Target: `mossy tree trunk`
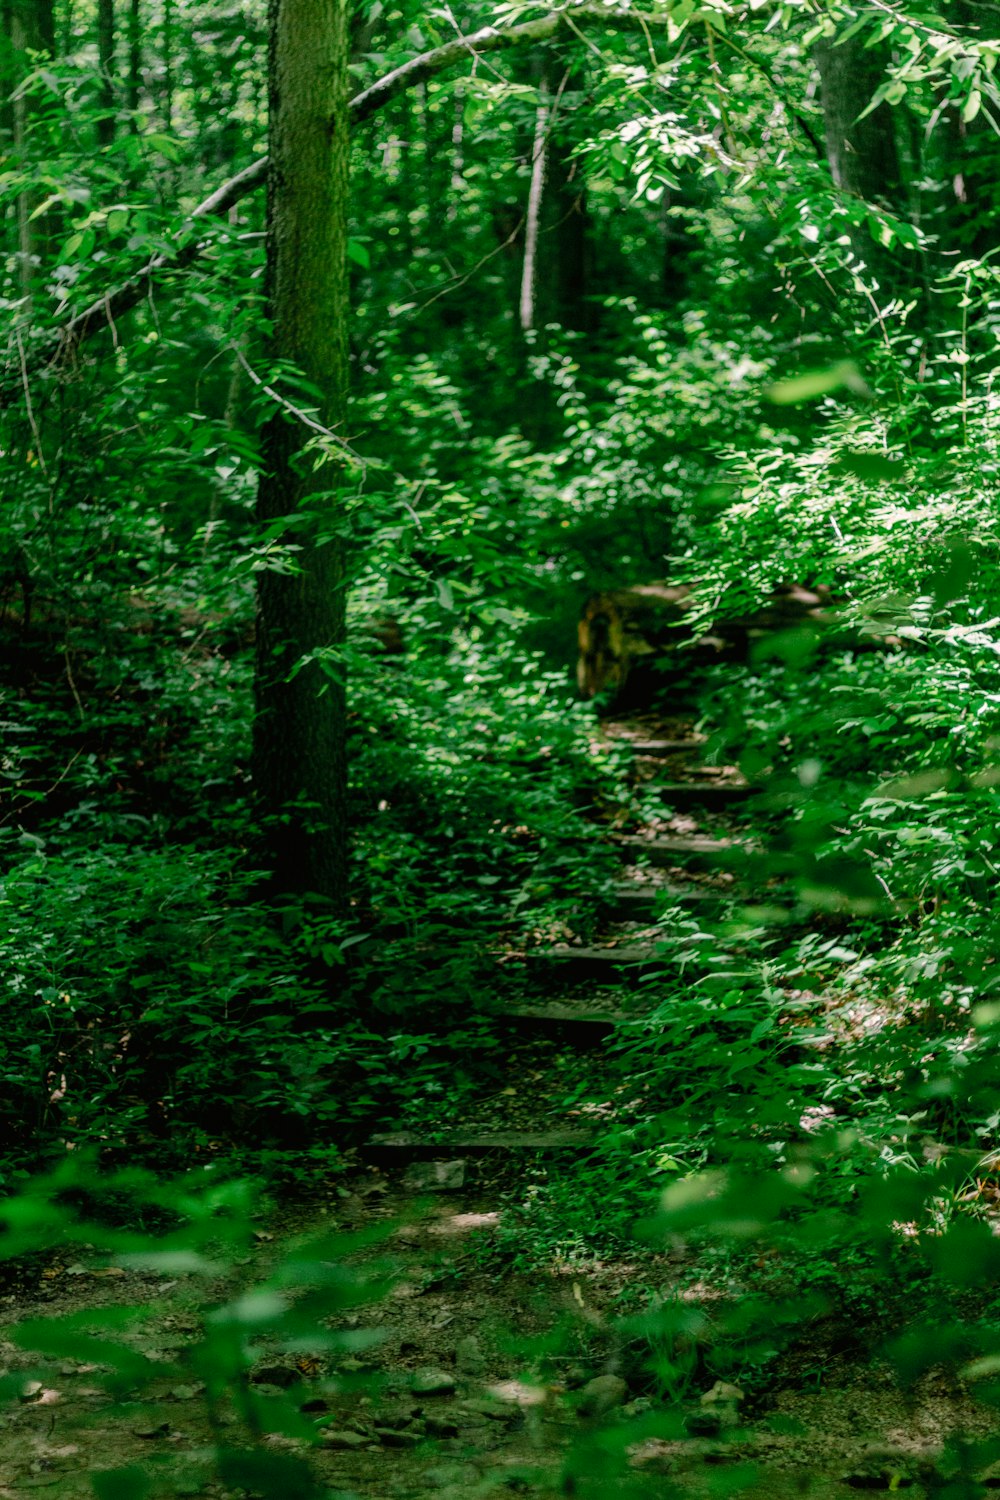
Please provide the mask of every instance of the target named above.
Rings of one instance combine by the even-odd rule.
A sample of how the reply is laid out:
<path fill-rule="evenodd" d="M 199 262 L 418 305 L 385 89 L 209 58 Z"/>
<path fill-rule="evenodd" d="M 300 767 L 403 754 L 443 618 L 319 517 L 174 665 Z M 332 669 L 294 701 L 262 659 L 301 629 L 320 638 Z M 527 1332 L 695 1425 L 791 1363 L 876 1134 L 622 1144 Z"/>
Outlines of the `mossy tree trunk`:
<path fill-rule="evenodd" d="M 312 434 L 292 413 L 278 411 L 265 431 L 258 509 L 262 528 L 289 516 L 294 571 L 264 571 L 259 576 L 254 775 L 278 891 L 317 893 L 342 910 L 346 897 L 346 759 L 345 686 L 335 655 L 345 638 L 344 558 L 334 498 L 339 476 L 329 461 L 318 469 L 301 453 Z M 267 287 L 274 359 L 293 364 L 315 388 L 318 422 L 343 436 L 348 377 L 346 232 L 348 185 L 348 0 L 270 0 L 270 167 L 268 187 Z"/>

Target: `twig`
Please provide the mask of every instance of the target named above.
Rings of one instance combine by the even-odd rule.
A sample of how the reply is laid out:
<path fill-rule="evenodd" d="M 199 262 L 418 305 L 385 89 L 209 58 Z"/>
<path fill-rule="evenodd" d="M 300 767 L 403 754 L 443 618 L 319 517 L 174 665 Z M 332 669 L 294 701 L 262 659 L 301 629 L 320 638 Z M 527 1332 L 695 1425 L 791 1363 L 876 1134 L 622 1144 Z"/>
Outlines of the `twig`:
<path fill-rule="evenodd" d="M 35 415 L 31 396 L 28 372 L 20 326 L 14 329 L 15 340 L 17 345 L 27 417 L 34 441 L 40 469 L 48 480 L 48 472 L 42 445 L 41 435 Z"/>
<path fill-rule="evenodd" d="M 81 720 L 85 718 L 85 712 L 73 675 L 68 643 L 63 650 L 67 681 L 78 710 Z"/>
<path fill-rule="evenodd" d="M 253 383 L 273 400 L 288 414 L 292 416 L 309 429 L 328 439 L 341 449 L 356 463 L 366 468 L 369 462 L 349 446 L 348 442 L 283 396 L 263 379 L 250 365 L 241 349 L 234 342 L 229 347 Z"/>
<path fill-rule="evenodd" d="M 463 286 L 493 258 L 515 243 L 524 223 L 523 215 L 505 240 L 489 252 L 466 273 L 460 277 L 453 278 L 418 308 L 421 313 L 443 297 Z"/>

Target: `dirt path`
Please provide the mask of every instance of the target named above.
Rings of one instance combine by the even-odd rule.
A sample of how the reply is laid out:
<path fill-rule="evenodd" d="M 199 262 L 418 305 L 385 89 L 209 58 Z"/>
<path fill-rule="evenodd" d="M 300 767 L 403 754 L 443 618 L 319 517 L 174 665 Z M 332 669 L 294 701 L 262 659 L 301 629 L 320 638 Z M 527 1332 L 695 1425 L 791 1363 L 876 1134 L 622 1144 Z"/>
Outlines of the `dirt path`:
<path fill-rule="evenodd" d="M 676 1409 L 628 1386 L 614 1335 L 615 1304 L 631 1267 L 620 1264 L 498 1276 L 487 1252 L 499 1218 L 490 1193 L 448 1193 L 414 1217 L 412 1197 L 381 1174 L 367 1172 L 336 1202 L 340 1228 L 386 1233 L 354 1261 L 380 1273 L 391 1260 L 396 1281 L 382 1299 L 332 1321 L 345 1333 L 373 1329 L 380 1341 L 351 1355 L 323 1349 L 327 1326 L 316 1326 L 316 1354 L 266 1343 L 256 1350 L 250 1389 L 271 1411 L 269 1425 L 280 1428 L 291 1414 L 319 1433 L 319 1446 L 277 1432 L 258 1441 L 263 1454 L 302 1455 L 334 1495 L 444 1497 L 657 1495 L 846 1496 L 859 1490 L 911 1487 L 917 1494 L 938 1488 L 942 1448 L 956 1428 L 983 1438 L 992 1430 L 989 1413 L 934 1379 L 906 1400 L 884 1370 L 846 1365 L 831 1369 L 822 1392 L 780 1389 L 747 1415 L 696 1391 Z M 242 1496 L 246 1491 L 216 1478 L 212 1444 L 245 1441 L 236 1402 L 225 1400 L 211 1423 L 196 1362 L 207 1310 L 239 1295 L 280 1265 L 305 1228 L 326 1230 L 332 1210 L 307 1225 L 274 1225 L 247 1267 L 205 1282 L 136 1275 L 70 1275 L 57 1263 L 46 1268 L 42 1296 L 7 1298 L 17 1319 L 78 1317 L 81 1331 L 101 1331 L 108 1310 L 137 1304 L 144 1310 L 120 1337 L 129 1348 L 164 1366 L 163 1379 L 114 1401 L 101 1386 L 106 1367 L 65 1359 L 46 1368 L 7 1341 L 0 1342 L 3 1366 L 24 1376 L 24 1397 L 10 1408 L 0 1429 L 0 1498 L 10 1500 L 40 1491 L 68 1500 L 93 1496 L 89 1473 L 139 1467 L 152 1477 L 152 1496 Z"/>
<path fill-rule="evenodd" d="M 822 1349 L 823 1387 L 808 1394 L 809 1354 L 790 1360 L 766 1393 L 746 1394 L 695 1374 L 674 1403 L 654 1386 L 642 1361 L 632 1361 L 619 1329 L 622 1294 L 641 1285 L 664 1295 L 676 1292 L 677 1259 L 652 1253 L 604 1263 L 556 1257 L 548 1268 L 519 1272 L 507 1222 L 511 1206 L 557 1161 L 589 1147 L 608 1115 L 625 1108 L 602 1045 L 622 1016 L 645 1004 L 642 981 L 657 965 L 655 913 L 664 899 L 709 912 L 731 895 L 741 875 L 737 855 L 753 845 L 742 815 L 747 789 L 734 768 L 699 768 L 699 744 L 683 722 L 605 725 L 606 739 L 632 742 L 636 778 L 658 789 L 663 811 L 641 827 L 609 832 L 621 855 L 622 871 L 594 936 L 574 936 L 502 957 L 499 991 L 507 997 L 496 1025 L 509 1028 L 508 1079 L 445 1131 L 381 1134 L 370 1141 L 353 1179 L 334 1184 L 326 1201 L 258 1226 L 252 1249 L 209 1275 L 155 1274 L 55 1256 L 39 1269 L 37 1283 L 5 1297 L 0 1360 L 19 1388 L 0 1425 L 0 1500 L 41 1492 L 66 1500 L 92 1496 L 91 1472 L 123 1471 L 110 1500 L 249 1493 L 215 1468 L 217 1446 L 247 1445 L 270 1457 L 306 1458 L 331 1495 L 442 1497 L 705 1494 L 845 1496 L 863 1488 L 935 1493 L 958 1460 L 941 1455 L 951 1433 L 988 1438 L 993 1418 L 966 1393 L 932 1377 L 906 1398 L 863 1350 L 842 1358 Z M 248 1387 L 212 1402 L 202 1354 L 220 1306 L 247 1308 L 253 1287 L 307 1310 L 288 1338 L 280 1316 L 240 1329 L 252 1357 Z M 74 1319 L 76 1335 L 109 1337 L 108 1316 L 129 1306 L 137 1312 L 112 1331 L 120 1346 L 150 1362 L 140 1383 L 108 1392 L 108 1363 L 85 1353 L 42 1361 L 12 1340 L 14 1328 L 33 1319 Z M 387 1279 L 380 1295 L 309 1315 L 311 1287 L 336 1283 L 341 1253 L 359 1273 Z M 308 1259 L 302 1237 L 332 1232 L 355 1237 Z M 313 1495 L 304 1479 L 282 1481 L 282 1496 Z M 590 1084 L 583 1092 L 566 1087 L 567 1069 Z"/>

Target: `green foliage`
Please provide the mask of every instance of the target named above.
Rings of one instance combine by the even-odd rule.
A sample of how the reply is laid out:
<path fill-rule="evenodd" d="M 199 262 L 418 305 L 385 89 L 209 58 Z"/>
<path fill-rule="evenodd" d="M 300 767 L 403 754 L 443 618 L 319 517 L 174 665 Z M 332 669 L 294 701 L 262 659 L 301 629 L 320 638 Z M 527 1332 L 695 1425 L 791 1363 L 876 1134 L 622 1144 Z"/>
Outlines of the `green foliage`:
<path fill-rule="evenodd" d="M 995 1375 L 995 1328 L 972 1326 L 960 1299 L 996 1271 L 990 1208 L 995 1169 L 998 600 L 994 43 L 954 5 L 939 17 L 885 5 L 696 7 L 683 0 L 642 33 L 614 27 L 563 40 L 550 78 L 526 55 L 427 79 L 355 135 L 350 491 L 323 498 L 322 527 L 350 543 L 351 643 L 314 654 L 350 684 L 352 887 L 347 917 L 268 891 L 249 785 L 254 577 L 269 566 L 294 574 L 305 514 L 260 532 L 252 518 L 262 426 L 292 406 L 309 437 L 300 463 L 318 463 L 346 439 L 311 427 L 316 393 L 263 352 L 261 208 L 253 198 L 198 229 L 199 258 L 152 277 L 146 297 L 53 363 L 52 331 L 158 254 L 196 248 L 182 214 L 253 157 L 264 128 L 263 7 L 181 6 L 190 28 L 154 36 L 156 74 L 130 103 L 120 46 L 109 108 L 86 7 L 58 6 L 59 56 L 5 54 L 2 301 L 11 327 L 0 422 L 0 710 L 4 722 L 0 956 L 7 977 L 0 1048 L 2 1170 L 59 1160 L 55 1177 L 4 1205 L 11 1256 L 38 1252 L 53 1236 L 122 1247 L 65 1209 L 74 1151 L 157 1164 L 244 1156 L 281 1184 L 301 1188 L 376 1123 L 439 1130 L 500 1074 L 495 953 L 569 929 L 587 937 L 615 870 L 595 808 L 621 822 L 655 810 L 620 788 L 622 760 L 591 748 L 592 716 L 568 696 L 574 618 L 589 591 L 665 576 L 695 584 L 694 629 L 749 616 L 782 580 L 829 586 L 839 621 L 821 643 L 797 633 L 764 642 L 696 684 L 709 758 L 738 764 L 765 792 L 750 814 L 767 843 L 712 921 L 659 912 L 660 970 L 642 983 L 644 1013 L 619 1029 L 606 1063 L 614 1088 L 602 1139 L 579 1170 L 550 1168 L 516 1196 L 493 1253 L 506 1264 L 582 1263 L 645 1240 L 685 1248 L 685 1274 L 722 1289 L 710 1337 L 674 1285 L 624 1326 L 653 1390 L 683 1400 L 709 1375 L 761 1388 L 790 1339 L 830 1315 L 877 1325 L 904 1380 L 916 1378 L 937 1350 L 984 1381 Z M 243 1383 L 258 1301 L 205 1321 L 198 1366 L 211 1403 L 233 1402 L 246 1436 L 213 1456 L 221 1481 L 266 1493 L 312 1493 L 304 1470 L 255 1444 L 261 1428 L 301 1433 L 301 1413 L 260 1407 Z M 861 118 L 879 117 L 904 165 L 904 188 L 866 201 L 831 176 L 813 46 L 880 70 Z M 549 135 L 564 193 L 537 242 L 548 303 L 580 227 L 577 291 L 548 327 L 519 328 L 519 299 L 538 114 L 560 92 Z M 357 10 L 354 71 L 358 88 L 454 34 L 450 13 L 375 4 Z M 242 1251 L 249 1209 L 236 1189 L 217 1187 L 170 1243 L 187 1255 Z M 30 1330 L 55 1358 L 100 1348 L 117 1390 L 151 1376 L 117 1329 Z M 535 7 L 471 4 L 461 27 L 535 19 Z M 398 622 L 406 654 L 373 655 L 371 619 Z M 145 1479 L 129 1471 L 96 1477 L 98 1495 L 141 1494 Z M 300 1300 L 269 1283 L 272 1313 L 294 1334 Z M 622 1453 L 596 1447 L 590 1479 L 609 1484 Z M 187 1198 L 140 1191 L 180 1223 Z M 286 1276 L 304 1289 L 305 1257 Z"/>
<path fill-rule="evenodd" d="M 89 1475 L 97 1500 L 174 1493 L 220 1480 L 271 1500 L 292 1495 L 307 1500 L 327 1494 L 308 1459 L 308 1448 L 321 1442 L 323 1420 L 302 1411 L 294 1392 L 250 1383 L 250 1373 L 263 1354 L 296 1357 L 305 1349 L 331 1366 L 376 1340 L 370 1335 L 335 1326 L 347 1315 L 384 1295 L 390 1283 L 384 1272 L 354 1270 L 346 1261 L 364 1246 L 361 1237 L 316 1233 L 286 1241 L 270 1272 L 248 1279 L 239 1272 L 253 1243 L 260 1205 L 249 1182 L 224 1180 L 209 1167 L 184 1179 L 164 1183 L 133 1168 L 106 1175 L 82 1153 L 0 1200 L 0 1261 L 78 1250 L 98 1269 L 107 1264 L 161 1281 L 163 1290 L 147 1302 L 20 1320 L 10 1332 L 19 1357 L 0 1385 L 0 1401 L 33 1400 L 40 1389 L 58 1390 L 66 1361 L 85 1363 L 109 1433 L 124 1419 L 133 1432 L 161 1430 L 165 1396 L 172 1392 L 197 1401 L 211 1437 L 210 1446 L 123 1467 L 94 1468 Z M 180 1277 L 192 1290 L 176 1299 L 189 1316 L 194 1307 L 193 1335 L 171 1362 L 144 1353 L 143 1330 Z M 155 1237 L 119 1224 L 153 1213 L 164 1230 Z M 305 1457 L 268 1444 L 277 1435 L 307 1449 Z M 222 1277 L 223 1300 L 204 1299 L 201 1288 L 218 1286 Z"/>

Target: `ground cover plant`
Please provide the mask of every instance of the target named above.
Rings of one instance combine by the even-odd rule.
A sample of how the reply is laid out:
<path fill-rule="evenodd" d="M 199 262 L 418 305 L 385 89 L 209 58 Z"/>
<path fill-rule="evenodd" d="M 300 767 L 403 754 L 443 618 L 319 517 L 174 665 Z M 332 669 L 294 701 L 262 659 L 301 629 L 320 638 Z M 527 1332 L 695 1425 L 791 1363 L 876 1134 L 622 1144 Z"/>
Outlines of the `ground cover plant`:
<path fill-rule="evenodd" d="M 511 1357 L 549 1411 L 580 1411 L 526 1484 L 597 1495 L 686 1488 L 698 1395 L 721 1380 L 762 1414 L 785 1380 L 826 1381 L 850 1327 L 910 1391 L 943 1369 L 981 1403 L 937 1449 L 878 1479 L 963 1496 L 988 1483 L 995 1373 L 998 565 L 995 237 L 1000 6 L 978 3 L 677 3 L 449 6 L 196 0 L 11 0 L 0 18 L 0 287 L 6 330 L 0 386 L 0 951 L 4 981 L 0 1073 L 0 1218 L 10 1263 L 98 1240 L 87 1195 L 123 1193 L 107 1253 L 153 1255 L 141 1225 L 195 1259 L 214 1236 L 252 1252 L 245 1180 L 305 1197 L 372 1172 L 371 1143 L 404 1136 L 426 1154 L 561 1127 L 584 1143 L 486 1176 L 501 1217 L 456 1276 L 591 1276 L 628 1264 L 583 1335 L 546 1333 Z M 646 720 L 574 692 L 575 623 L 588 596 L 658 579 L 691 587 L 682 627 L 647 676 Z M 250 1400 L 241 1458 L 223 1441 L 194 1482 L 250 1493 L 332 1493 L 304 1457 L 321 1428 L 282 1406 L 283 1458 Z M 207 1321 L 204 1387 L 240 1395 L 252 1362 L 231 1323 Z M 775 589 L 820 588 L 836 619 L 822 631 L 758 629 Z M 281 1287 L 333 1280 L 309 1317 L 349 1316 L 326 1256 L 288 1248 Z M 655 864 L 653 847 L 673 839 L 726 845 L 707 872 Z M 567 1394 L 578 1353 L 596 1379 L 624 1380 L 633 1402 Z M 681 805 L 711 775 L 745 802 L 708 814 Z M 145 1493 L 139 1462 L 93 1477 L 99 1496 Z M 18 1339 L 56 1357 L 85 1347 L 31 1322 Z M 269 1335 L 293 1335 L 292 1299 L 267 1283 Z M 92 1354 L 122 1385 L 139 1369 L 113 1341 Z M 643 772 L 630 746 L 667 741 L 667 776 Z M 204 1198 L 176 1181 L 193 1163 L 210 1185 Z M 716 1439 L 739 1424 L 701 1414 Z"/>

